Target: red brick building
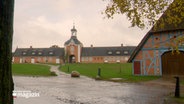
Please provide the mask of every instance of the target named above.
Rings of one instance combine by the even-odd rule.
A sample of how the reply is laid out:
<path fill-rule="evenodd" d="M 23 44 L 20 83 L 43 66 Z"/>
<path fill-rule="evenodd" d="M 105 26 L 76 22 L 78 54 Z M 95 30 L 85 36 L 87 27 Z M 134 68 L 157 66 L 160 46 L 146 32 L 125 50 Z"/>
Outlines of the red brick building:
<path fill-rule="evenodd" d="M 35 48 L 29 47 L 31 48 L 17 48 L 15 51 L 13 58 L 13 62 L 16 63 L 55 63 L 60 64 L 58 63 L 63 63 L 63 61 L 64 49 L 62 48 Z"/>
<path fill-rule="evenodd" d="M 123 63 L 127 62 L 131 54 L 135 48 L 135 46 L 125 46 L 121 45 L 116 47 L 93 47 L 91 44 L 91 47 L 83 47 L 83 45 L 77 38 L 77 31 L 75 28 L 75 26 L 73 26 L 73 28 L 71 30 L 71 36 L 69 40 L 64 43 L 64 48 L 55 47 L 47 48 L 32 48 L 34 47 L 26 48 L 17 48 L 14 53 L 13 60 L 14 63 L 56 63 L 60 64 L 65 62 L 74 63 Z"/>

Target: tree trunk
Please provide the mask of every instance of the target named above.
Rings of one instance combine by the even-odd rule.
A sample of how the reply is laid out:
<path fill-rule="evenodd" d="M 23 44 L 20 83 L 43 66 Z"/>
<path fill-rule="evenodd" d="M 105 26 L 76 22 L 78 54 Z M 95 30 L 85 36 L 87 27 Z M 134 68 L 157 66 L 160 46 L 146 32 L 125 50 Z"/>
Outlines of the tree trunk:
<path fill-rule="evenodd" d="M 12 57 L 12 46 L 13 28 L 13 20 L 14 4 L 14 0 L 0 0 L 0 104 L 13 104 L 13 98 L 12 94 L 13 88 L 13 83 L 11 67 Z"/>

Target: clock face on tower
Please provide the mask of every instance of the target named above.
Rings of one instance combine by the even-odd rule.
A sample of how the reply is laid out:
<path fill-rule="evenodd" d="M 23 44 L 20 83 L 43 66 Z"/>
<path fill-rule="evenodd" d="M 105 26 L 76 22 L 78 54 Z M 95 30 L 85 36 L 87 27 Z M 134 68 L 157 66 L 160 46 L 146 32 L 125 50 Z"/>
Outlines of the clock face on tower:
<path fill-rule="evenodd" d="M 74 51 L 75 51 L 74 46 L 70 46 L 70 51 L 73 55 Z"/>

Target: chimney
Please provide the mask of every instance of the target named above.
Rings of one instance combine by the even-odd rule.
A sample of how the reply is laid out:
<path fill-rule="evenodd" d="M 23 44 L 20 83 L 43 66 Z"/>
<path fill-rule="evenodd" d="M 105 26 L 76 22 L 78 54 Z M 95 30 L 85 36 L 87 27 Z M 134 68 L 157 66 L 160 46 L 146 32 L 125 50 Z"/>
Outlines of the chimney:
<path fill-rule="evenodd" d="M 29 47 L 32 48 L 32 46 Z"/>
<path fill-rule="evenodd" d="M 93 45 L 91 43 L 91 48 L 93 48 Z"/>

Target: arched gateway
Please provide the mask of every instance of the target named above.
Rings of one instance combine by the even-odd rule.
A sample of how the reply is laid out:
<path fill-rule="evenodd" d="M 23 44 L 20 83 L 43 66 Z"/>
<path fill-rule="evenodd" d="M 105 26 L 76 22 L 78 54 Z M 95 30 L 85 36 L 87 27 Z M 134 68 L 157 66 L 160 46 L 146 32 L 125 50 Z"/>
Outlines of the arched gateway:
<path fill-rule="evenodd" d="M 69 59 L 69 63 L 75 63 L 76 62 L 75 57 L 74 55 L 70 55 Z"/>

